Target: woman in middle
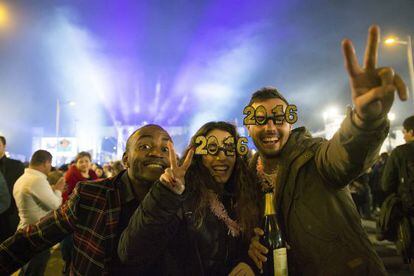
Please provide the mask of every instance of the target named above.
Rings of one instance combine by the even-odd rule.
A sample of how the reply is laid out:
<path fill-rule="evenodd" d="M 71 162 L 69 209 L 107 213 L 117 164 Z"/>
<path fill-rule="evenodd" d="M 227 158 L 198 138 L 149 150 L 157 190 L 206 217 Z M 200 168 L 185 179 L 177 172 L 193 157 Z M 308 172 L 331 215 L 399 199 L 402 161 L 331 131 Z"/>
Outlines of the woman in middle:
<path fill-rule="evenodd" d="M 248 261 L 247 252 L 250 239 L 259 220 L 260 190 L 254 176 L 250 174 L 245 159 L 237 152 L 235 144 L 239 137 L 234 126 L 225 122 L 209 122 L 201 127 L 193 137 L 184 155 L 186 159 L 178 166 L 173 147 L 169 145 L 171 165 L 154 185 L 131 219 L 128 226 L 121 235 L 118 251 L 120 259 L 126 263 L 140 264 L 145 271 L 156 263 L 162 265 L 162 274 L 158 269 L 157 274 L 168 275 L 227 275 L 232 272 L 236 275 L 253 275 L 251 269 L 244 261 Z M 193 157 L 194 148 L 199 147 L 199 140 L 210 141 L 202 155 L 197 154 Z"/>

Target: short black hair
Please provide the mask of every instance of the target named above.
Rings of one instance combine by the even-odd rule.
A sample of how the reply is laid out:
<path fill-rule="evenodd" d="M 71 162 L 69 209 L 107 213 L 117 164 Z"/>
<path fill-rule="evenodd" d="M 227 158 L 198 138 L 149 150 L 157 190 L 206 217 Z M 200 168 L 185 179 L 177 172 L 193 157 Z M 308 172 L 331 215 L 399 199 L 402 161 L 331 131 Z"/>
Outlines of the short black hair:
<path fill-rule="evenodd" d="M 154 127 L 158 128 L 163 131 L 169 136 L 168 132 L 163 128 L 159 125 L 155 124 L 148 124 L 139 128 L 132 133 L 128 138 L 126 144 L 125 153 L 128 152 L 132 138 L 133 137 L 141 130 L 150 127 Z"/>
<path fill-rule="evenodd" d="M 60 166 L 59 169 L 60 171 L 64 172 L 68 171 L 69 168 L 69 164 L 64 164 Z"/>
<path fill-rule="evenodd" d="M 414 116 L 409 116 L 411 117 L 406 118 L 403 123 L 403 127 L 407 132 L 412 131 L 414 132 Z"/>
<path fill-rule="evenodd" d="M 6 138 L 4 136 L 0 136 L 0 141 L 4 144 L 2 145 L 6 145 Z"/>
<path fill-rule="evenodd" d="M 30 166 L 35 166 L 40 165 L 48 161 L 52 162 L 52 157 L 51 153 L 45 150 L 37 150 L 32 156 L 30 162 Z"/>
<path fill-rule="evenodd" d="M 263 101 L 269 99 L 273 99 L 275 98 L 280 99 L 286 103 L 288 105 L 289 105 L 288 101 L 283 96 L 276 88 L 272 87 L 264 87 L 258 90 L 253 93 L 250 100 L 249 105 L 251 105 L 255 102 L 258 102 Z"/>

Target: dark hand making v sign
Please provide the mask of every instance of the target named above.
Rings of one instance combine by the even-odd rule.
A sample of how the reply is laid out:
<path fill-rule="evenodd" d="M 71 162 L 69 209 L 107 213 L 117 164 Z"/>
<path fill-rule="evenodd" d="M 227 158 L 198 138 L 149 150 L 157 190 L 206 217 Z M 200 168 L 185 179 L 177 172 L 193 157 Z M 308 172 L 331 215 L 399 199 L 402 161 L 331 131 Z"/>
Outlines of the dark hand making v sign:
<path fill-rule="evenodd" d="M 193 148 L 188 152 L 186 157 L 182 165 L 178 167 L 176 154 L 172 143 L 168 141 L 167 147 L 168 145 L 169 153 L 170 167 L 166 169 L 164 173 L 161 175 L 160 180 L 163 184 L 175 193 L 180 195 L 184 192 L 185 188 L 185 175 L 187 171 L 190 166 L 194 152 Z"/>
<path fill-rule="evenodd" d="M 385 117 L 390 110 L 394 100 L 394 94 L 397 89 L 399 98 L 404 101 L 407 99 L 407 88 L 400 76 L 394 73 L 393 69 L 389 67 L 376 68 L 377 64 L 377 57 L 380 31 L 378 26 L 370 26 L 368 35 L 363 68 L 359 66 L 355 51 L 351 41 L 346 38 L 342 43 L 343 52 L 345 61 L 345 66 L 348 72 L 350 80 L 350 84 L 352 92 L 352 100 L 354 104 L 357 117 L 355 121 L 358 125 L 364 125 L 364 123 L 376 121 Z"/>

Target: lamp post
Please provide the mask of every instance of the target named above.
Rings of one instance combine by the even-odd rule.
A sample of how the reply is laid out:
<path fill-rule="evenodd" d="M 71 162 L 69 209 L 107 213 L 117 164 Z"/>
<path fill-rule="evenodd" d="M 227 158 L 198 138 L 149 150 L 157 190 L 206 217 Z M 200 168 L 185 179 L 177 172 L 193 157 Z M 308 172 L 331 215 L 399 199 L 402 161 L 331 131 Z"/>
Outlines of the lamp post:
<path fill-rule="evenodd" d="M 60 102 L 59 97 L 56 101 L 56 116 L 55 120 L 56 126 L 55 132 L 56 144 L 56 149 L 54 161 L 56 166 L 59 164 L 59 161 L 57 157 L 58 151 L 59 134 L 60 126 L 60 113 L 61 105 L 68 105 L 72 106 L 76 105 L 76 102 L 72 101 L 68 101 Z"/>
<path fill-rule="evenodd" d="M 59 135 L 60 125 L 60 111 L 61 105 L 68 105 L 73 106 L 77 104 L 73 101 L 68 101 L 60 102 L 59 98 L 58 100 L 57 98 L 56 105 L 56 117 L 55 121 L 56 125 L 55 131 L 56 141 L 56 151 L 57 149 L 57 144 Z"/>
<path fill-rule="evenodd" d="M 387 45 L 391 45 L 395 44 L 406 45 L 407 47 L 407 60 L 409 69 L 409 73 L 411 85 L 411 95 L 414 105 L 414 69 L 412 47 L 411 37 L 409 34 L 406 41 L 400 40 L 397 38 L 390 38 L 386 39 L 384 43 Z"/>

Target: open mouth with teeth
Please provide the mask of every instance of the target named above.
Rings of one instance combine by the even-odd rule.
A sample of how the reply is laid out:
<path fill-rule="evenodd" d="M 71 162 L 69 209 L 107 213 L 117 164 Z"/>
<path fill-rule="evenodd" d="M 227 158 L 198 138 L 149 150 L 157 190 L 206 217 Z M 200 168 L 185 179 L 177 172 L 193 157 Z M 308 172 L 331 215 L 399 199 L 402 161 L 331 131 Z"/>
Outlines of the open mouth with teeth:
<path fill-rule="evenodd" d="M 274 145 L 279 142 L 279 137 L 275 136 L 271 136 L 273 137 L 265 137 L 261 139 L 262 143 L 265 145 Z"/>
<path fill-rule="evenodd" d="M 220 174 L 226 174 L 229 169 L 229 166 L 225 165 L 213 165 L 212 167 L 215 173 Z"/>
<path fill-rule="evenodd" d="M 144 166 L 151 169 L 156 169 L 163 170 L 167 167 L 161 163 L 155 162 L 147 162 L 143 164 L 145 165 Z"/>

